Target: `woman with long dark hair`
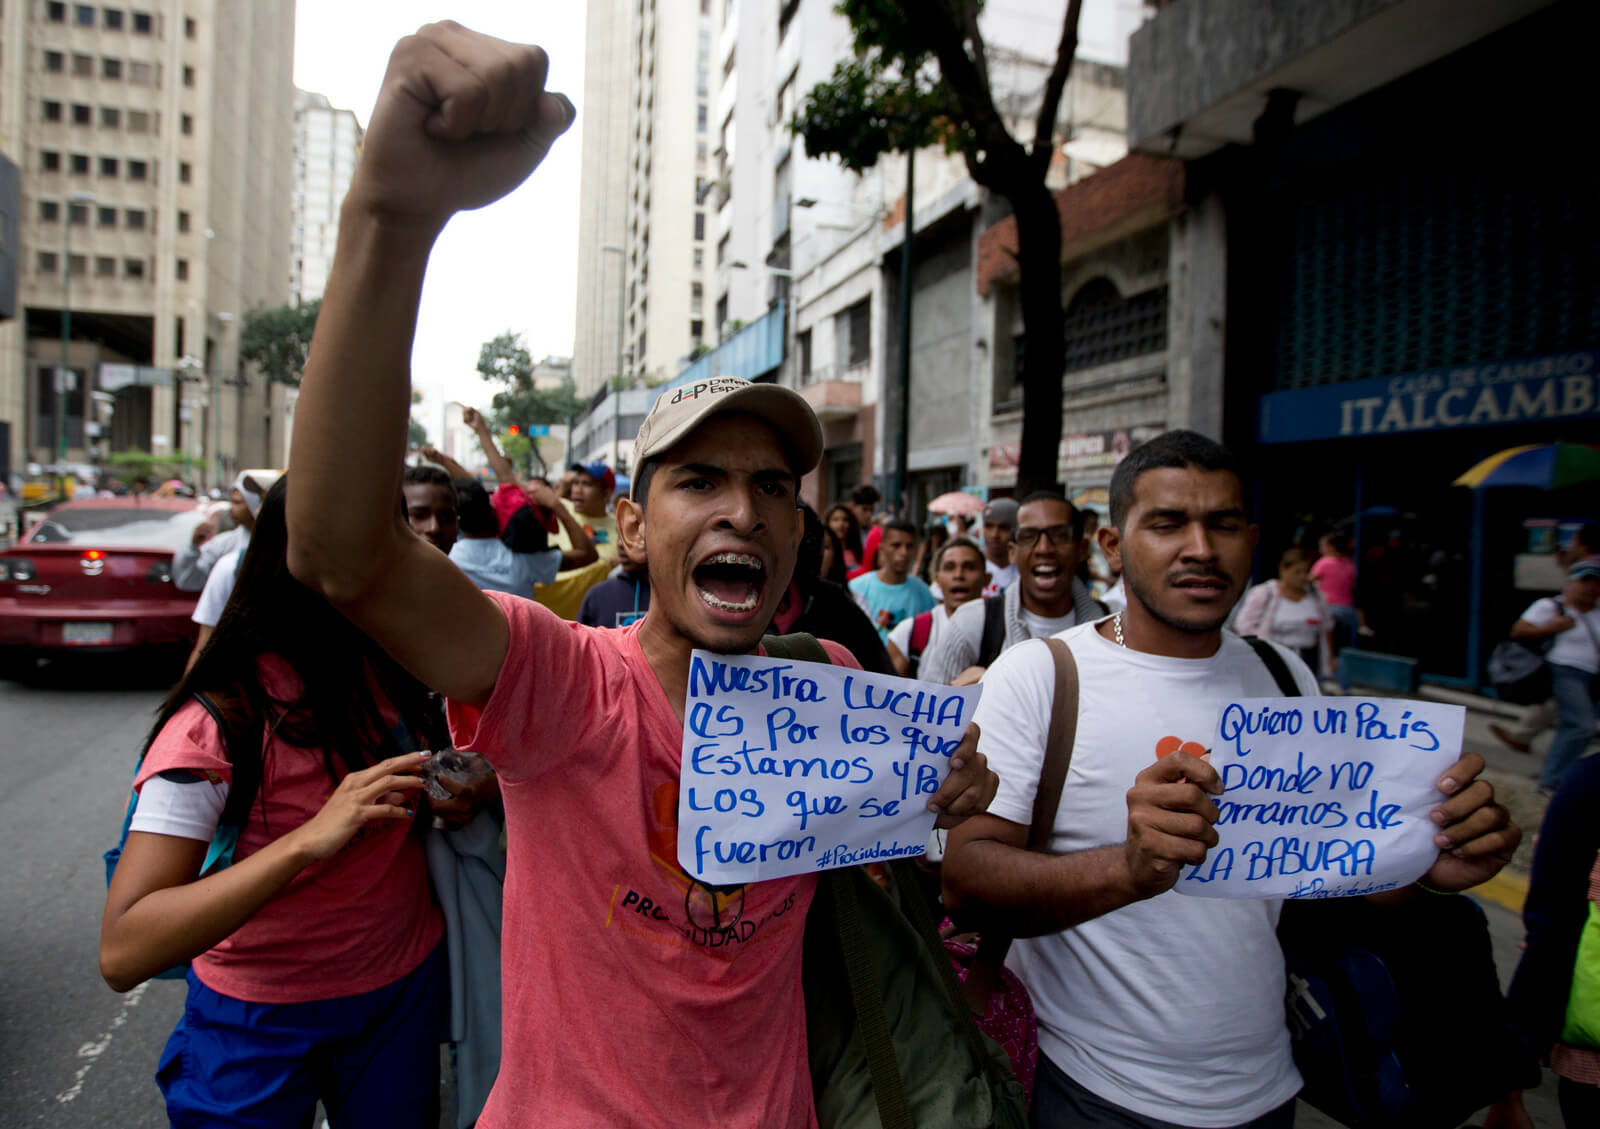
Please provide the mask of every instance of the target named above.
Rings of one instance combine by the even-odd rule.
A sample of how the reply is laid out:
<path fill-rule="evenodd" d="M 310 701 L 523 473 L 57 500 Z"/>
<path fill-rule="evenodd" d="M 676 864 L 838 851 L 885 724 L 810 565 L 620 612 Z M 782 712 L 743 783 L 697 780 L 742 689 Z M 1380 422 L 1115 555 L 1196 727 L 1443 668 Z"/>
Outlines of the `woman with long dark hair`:
<path fill-rule="evenodd" d="M 173 1126 L 307 1124 L 319 1099 L 334 1126 L 437 1125 L 438 1049 L 447 987 L 440 912 L 430 895 L 422 843 L 413 831 L 425 752 L 442 740 L 426 691 L 323 599 L 292 578 L 287 565 L 284 476 L 266 495 L 231 598 L 204 650 L 161 708 L 134 784 L 140 796 L 108 893 L 101 934 L 100 970 L 111 987 L 124 992 L 171 966 L 189 961 L 187 1007 L 162 1056 L 157 1076 Z M 231 865 L 201 875 L 210 843 L 237 830 Z"/>
<path fill-rule="evenodd" d="M 844 548 L 844 564 L 847 570 L 856 569 L 863 560 L 863 543 L 860 523 L 854 511 L 846 503 L 838 502 L 829 509 L 823 519 L 823 524 L 838 537 Z"/>

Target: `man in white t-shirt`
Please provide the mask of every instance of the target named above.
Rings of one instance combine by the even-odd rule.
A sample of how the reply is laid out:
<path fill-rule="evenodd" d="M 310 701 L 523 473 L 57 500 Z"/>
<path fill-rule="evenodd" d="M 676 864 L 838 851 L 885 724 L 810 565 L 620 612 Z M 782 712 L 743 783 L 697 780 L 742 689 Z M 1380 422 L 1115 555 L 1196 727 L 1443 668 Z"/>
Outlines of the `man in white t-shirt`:
<path fill-rule="evenodd" d="M 990 502 L 984 509 L 982 526 L 985 560 L 986 582 L 982 595 L 986 597 L 997 595 L 1016 582 L 1020 573 L 1012 558 L 1012 547 L 1019 506 L 1015 499 L 1001 498 Z"/>
<path fill-rule="evenodd" d="M 1552 796 L 1573 763 L 1583 755 L 1596 733 L 1596 704 L 1592 686 L 1600 668 L 1600 557 L 1589 557 L 1572 564 L 1561 597 L 1537 599 L 1513 625 L 1510 638 L 1527 642 L 1551 640 L 1545 659 L 1550 672 L 1557 709 L 1557 731 L 1545 758 L 1539 781 L 1539 792 Z"/>
<path fill-rule="evenodd" d="M 903 676 L 918 677 L 921 655 L 936 644 L 950 616 L 958 607 L 980 597 L 985 577 L 985 556 L 975 543 L 965 538 L 955 538 L 941 547 L 934 559 L 935 586 L 941 601 L 935 608 L 903 620 L 890 631 L 887 642 L 888 653 L 895 670 Z"/>
<path fill-rule="evenodd" d="M 1285 969 L 1275 932 L 1281 901 L 1190 898 L 1170 891 L 1182 867 L 1199 863 L 1214 843 L 1220 778 L 1200 755 L 1214 730 L 1219 700 L 1280 693 L 1270 672 L 1246 642 L 1221 628 L 1247 579 L 1256 533 L 1244 512 L 1242 482 L 1222 447 L 1192 432 L 1171 432 L 1140 447 L 1117 467 L 1111 488 L 1111 523 L 1100 531 L 1101 547 L 1126 580 L 1127 611 L 1062 633 L 1080 671 L 1080 703 L 1074 751 L 1046 855 L 1025 850 L 1050 719 L 1054 672 L 1049 646 L 1032 640 L 1009 650 L 987 672 L 975 720 L 1001 785 L 988 812 L 951 836 L 942 870 L 947 905 L 957 918 L 1018 936 L 1007 963 L 1029 989 L 1040 1027 L 1034 1126 L 1079 1129 L 1289 1127 L 1300 1081 L 1292 1059 L 1284 1009 Z M 1521 837 L 1487 783 L 1476 780 L 1483 758 L 1468 754 L 1439 781 L 1447 798 L 1434 812 L 1442 853 L 1423 881 L 1438 890 L 1464 890 L 1498 871 Z M 1297 656 L 1277 648 L 1303 693 L 1316 694 L 1316 681 Z"/>
<path fill-rule="evenodd" d="M 226 555 L 214 556 L 206 566 L 207 572 L 191 618 L 199 627 L 196 640 L 186 664 L 186 670 L 193 665 L 220 619 L 234 589 L 239 565 L 245 553 L 266 493 L 278 476 L 277 472 L 255 472 L 239 474 L 230 491 L 230 516 L 237 528 L 229 533 L 238 535 L 231 540 Z M 230 535 L 224 534 L 206 541 L 201 558 L 214 542 Z"/>
<path fill-rule="evenodd" d="M 1031 638 L 1043 638 L 1106 613 L 1074 575 L 1087 550 L 1082 538 L 1081 514 L 1062 494 L 1041 492 L 1029 496 L 1018 508 L 1013 550 L 1019 580 L 997 595 L 972 602 L 951 617 L 948 630 L 924 654 L 919 677 L 933 683 L 965 685 L 977 682 L 986 666 L 1004 650 Z"/>

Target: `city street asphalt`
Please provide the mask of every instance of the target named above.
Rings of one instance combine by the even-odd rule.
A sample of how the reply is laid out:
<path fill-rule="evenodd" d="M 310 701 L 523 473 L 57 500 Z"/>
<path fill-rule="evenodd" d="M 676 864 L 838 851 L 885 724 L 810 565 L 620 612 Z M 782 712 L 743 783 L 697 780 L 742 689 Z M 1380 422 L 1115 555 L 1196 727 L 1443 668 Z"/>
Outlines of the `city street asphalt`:
<path fill-rule="evenodd" d="M 7 878 L 0 895 L 0 1124 L 58 1129 L 142 1129 L 166 1124 L 153 1073 L 162 1045 L 183 1008 L 184 986 L 180 981 L 153 981 L 122 996 L 110 991 L 98 974 L 96 952 L 106 884 L 101 853 L 116 841 L 135 759 L 172 672 L 139 659 L 47 666 L 27 684 L 0 680 L 0 717 L 6 786 L 0 793 L 0 856 L 7 860 Z M 1489 918 L 1502 980 L 1508 979 L 1520 952 L 1521 929 L 1515 908 L 1526 878 L 1512 872 L 1481 898 Z M 1467 747 L 1489 755 L 1494 776 L 1517 794 L 1516 815 L 1536 821 L 1524 782 L 1539 758 L 1514 758 L 1494 746 L 1476 714 L 1468 724 Z M 1527 1096 L 1538 1129 L 1560 1129 L 1553 1082 L 1548 1073 L 1543 1087 Z M 1332 1129 L 1334 1122 L 1302 1105 L 1298 1129 Z"/>

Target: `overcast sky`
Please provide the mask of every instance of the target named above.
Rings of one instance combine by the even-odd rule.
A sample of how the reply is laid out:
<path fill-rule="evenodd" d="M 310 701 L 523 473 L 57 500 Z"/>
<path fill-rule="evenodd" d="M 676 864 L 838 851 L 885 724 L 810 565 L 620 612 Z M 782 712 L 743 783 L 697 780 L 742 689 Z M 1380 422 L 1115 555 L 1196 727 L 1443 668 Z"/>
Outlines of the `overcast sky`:
<path fill-rule="evenodd" d="M 540 44 L 550 56 L 549 89 L 565 92 L 579 107 L 578 121 L 529 180 L 513 194 L 486 209 L 455 216 L 436 245 L 428 272 L 413 356 L 413 383 L 425 396 L 417 415 L 435 443 L 441 440 L 441 411 L 445 400 L 458 399 L 485 407 L 492 389 L 478 379 L 474 368 L 481 343 L 508 329 L 520 333 L 536 359 L 547 354 L 570 355 L 574 324 L 584 19 L 585 3 L 513 0 L 299 0 L 297 19 L 294 81 L 301 89 L 326 95 L 335 107 L 353 110 L 365 128 L 394 43 L 423 24 L 449 16 L 467 27 L 510 40 Z"/>

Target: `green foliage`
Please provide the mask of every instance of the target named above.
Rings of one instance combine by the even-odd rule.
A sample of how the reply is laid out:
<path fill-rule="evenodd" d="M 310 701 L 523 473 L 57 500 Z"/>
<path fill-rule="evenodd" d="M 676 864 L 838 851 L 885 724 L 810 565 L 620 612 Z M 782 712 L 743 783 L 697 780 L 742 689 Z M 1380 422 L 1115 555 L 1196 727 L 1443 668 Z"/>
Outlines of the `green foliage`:
<path fill-rule="evenodd" d="M 533 360 L 519 335 L 507 331 L 481 346 L 477 370 L 486 380 L 504 385 L 506 389 L 493 395 L 491 406 L 494 421 L 502 430 L 513 423 L 523 427 L 531 425 L 565 423 L 577 404 L 570 377 L 560 388 L 545 390 L 534 387 L 532 376 Z"/>
<path fill-rule="evenodd" d="M 269 308 L 260 307 L 245 314 L 240 341 L 240 359 L 254 365 L 271 381 L 298 386 L 301 380 L 321 302 L 320 298 L 313 301 Z"/>
<path fill-rule="evenodd" d="M 950 153 L 975 149 L 977 136 L 966 126 L 956 94 L 942 78 L 929 45 L 913 19 L 894 0 L 842 0 L 835 9 L 852 23 L 854 57 L 837 64 L 829 80 L 812 88 L 788 128 L 803 140 L 808 154 L 837 156 L 846 168 L 858 174 L 873 166 L 887 152 L 908 152 L 941 142 Z"/>
<path fill-rule="evenodd" d="M 142 477 L 154 483 L 175 477 L 182 478 L 188 471 L 202 471 L 207 460 L 181 452 L 156 455 L 138 448 L 109 453 L 102 461 L 103 465 L 116 471 L 118 476 L 129 480 Z"/>

